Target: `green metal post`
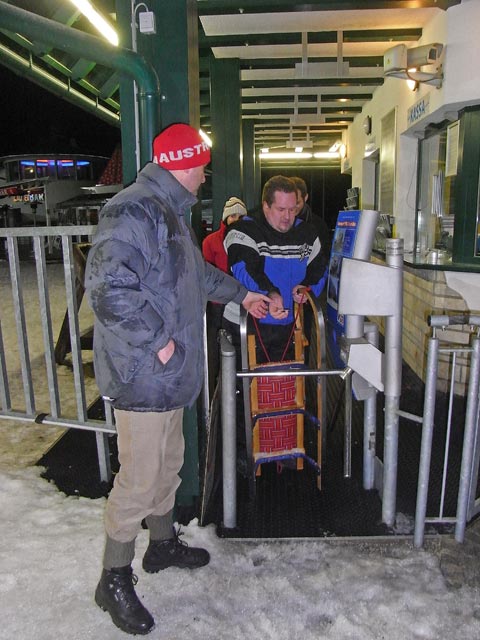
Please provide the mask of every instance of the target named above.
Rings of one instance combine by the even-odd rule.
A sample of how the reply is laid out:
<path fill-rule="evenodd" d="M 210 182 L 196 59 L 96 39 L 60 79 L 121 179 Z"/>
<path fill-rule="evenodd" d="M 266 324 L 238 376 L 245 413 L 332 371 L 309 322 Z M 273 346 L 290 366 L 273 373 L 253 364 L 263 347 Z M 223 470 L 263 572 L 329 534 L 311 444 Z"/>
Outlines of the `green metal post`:
<path fill-rule="evenodd" d="M 156 20 L 156 35 L 137 34 L 137 50 L 153 66 L 161 80 L 162 87 L 160 104 L 162 128 L 176 122 L 187 122 L 198 129 L 200 121 L 198 35 L 198 17 L 196 0 L 149 0 L 148 5 L 149 9 L 154 12 Z M 177 506 L 191 506 L 194 498 L 199 495 L 198 426 L 197 407 L 184 409 L 183 427 L 185 442 L 185 461 L 180 474 L 182 482 L 177 492 Z M 201 231 L 201 204 L 192 209 L 190 222 L 199 240 Z"/>
<path fill-rule="evenodd" d="M 249 211 L 258 205 L 258 195 L 255 188 L 255 165 L 256 161 L 254 139 L 254 120 L 247 120 L 242 124 L 243 142 L 243 189 L 244 201 Z"/>
<path fill-rule="evenodd" d="M 240 66 L 238 59 L 211 60 L 210 67 L 211 89 L 211 121 L 213 141 L 212 154 L 212 164 L 213 220 L 214 228 L 218 226 L 225 201 L 232 196 L 243 197 L 242 182 L 242 138 Z"/>

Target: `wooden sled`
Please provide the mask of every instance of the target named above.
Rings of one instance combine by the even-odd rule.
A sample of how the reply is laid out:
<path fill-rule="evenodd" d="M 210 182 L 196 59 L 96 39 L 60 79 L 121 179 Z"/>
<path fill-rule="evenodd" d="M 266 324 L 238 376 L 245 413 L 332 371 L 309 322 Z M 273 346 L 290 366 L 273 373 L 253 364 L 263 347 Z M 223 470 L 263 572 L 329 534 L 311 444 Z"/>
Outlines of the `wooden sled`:
<path fill-rule="evenodd" d="M 325 398 L 325 386 L 323 376 L 303 376 L 301 372 L 320 370 L 325 366 L 325 338 L 323 314 L 316 300 L 306 292 L 306 303 L 295 306 L 295 327 L 293 332 L 294 360 L 258 364 L 256 357 L 256 333 L 246 333 L 246 317 L 241 314 L 242 369 L 266 375 L 243 379 L 247 452 L 251 479 L 261 475 L 262 465 L 273 462 L 302 471 L 305 461 L 316 470 L 317 486 L 321 489 L 321 473 L 326 433 L 324 426 Z M 307 422 L 316 431 L 315 452 L 307 452 L 305 445 L 305 427 Z"/>

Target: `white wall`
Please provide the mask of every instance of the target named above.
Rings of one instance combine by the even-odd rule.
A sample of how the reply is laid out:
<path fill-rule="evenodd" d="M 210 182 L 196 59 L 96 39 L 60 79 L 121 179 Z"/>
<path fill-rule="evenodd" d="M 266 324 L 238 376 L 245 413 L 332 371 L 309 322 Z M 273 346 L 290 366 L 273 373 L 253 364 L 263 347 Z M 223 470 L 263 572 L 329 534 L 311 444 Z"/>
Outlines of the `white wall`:
<path fill-rule="evenodd" d="M 378 149 L 381 145 L 381 119 L 393 109 L 397 110 L 396 156 L 394 210 L 398 235 L 404 238 L 406 252 L 413 250 L 415 212 L 417 143 L 428 123 L 441 121 L 447 118 L 455 120 L 459 110 L 466 106 L 480 103 L 480 0 L 463 0 L 461 4 L 444 11 L 438 11 L 433 19 L 424 27 L 421 40 L 413 46 L 438 42 L 444 44 L 444 82 L 440 89 L 424 84 L 415 92 L 410 91 L 405 81 L 394 78 L 386 78 L 383 86 L 377 88 L 371 101 L 355 119 L 345 136 L 352 173 L 352 186 L 358 186 L 368 194 L 372 191 L 365 182 L 371 178 L 363 173 L 365 144 L 370 143 Z M 426 116 L 409 128 L 407 118 L 409 108 L 427 96 L 429 100 L 429 111 Z M 451 287 L 463 294 L 472 289 L 472 280 L 457 273 L 454 279 L 450 279 Z M 475 274 L 473 278 L 478 284 L 473 288 L 477 295 L 469 295 L 468 302 L 471 309 L 480 309 L 480 275 Z M 372 133 L 368 137 L 363 130 L 363 121 L 368 114 L 372 119 Z M 434 69 L 425 66 L 422 70 L 429 71 Z"/>

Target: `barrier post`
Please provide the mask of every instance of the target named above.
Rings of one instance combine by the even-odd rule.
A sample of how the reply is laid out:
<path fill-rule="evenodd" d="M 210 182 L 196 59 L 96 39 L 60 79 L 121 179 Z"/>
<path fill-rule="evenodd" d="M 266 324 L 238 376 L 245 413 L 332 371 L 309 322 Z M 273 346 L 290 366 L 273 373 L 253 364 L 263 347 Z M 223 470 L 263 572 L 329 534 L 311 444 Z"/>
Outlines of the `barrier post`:
<path fill-rule="evenodd" d="M 385 381 L 384 385 L 385 403 L 384 456 L 384 474 L 382 512 L 382 520 L 389 526 L 393 526 L 395 522 L 396 510 L 396 494 L 398 455 L 398 433 L 399 417 L 398 413 L 401 390 L 402 362 L 402 326 L 403 288 L 399 287 L 396 293 L 397 297 L 394 313 L 386 317 L 385 328 Z M 402 238 L 387 240 L 386 249 L 386 260 L 387 266 L 402 270 L 404 250 Z"/>
<path fill-rule="evenodd" d="M 237 493 L 236 478 L 236 354 L 235 349 L 226 336 L 226 332 L 221 329 L 220 334 L 221 374 L 222 393 L 221 398 L 222 432 L 223 487 L 223 527 L 228 528 L 235 528 L 237 515 L 236 510 Z"/>

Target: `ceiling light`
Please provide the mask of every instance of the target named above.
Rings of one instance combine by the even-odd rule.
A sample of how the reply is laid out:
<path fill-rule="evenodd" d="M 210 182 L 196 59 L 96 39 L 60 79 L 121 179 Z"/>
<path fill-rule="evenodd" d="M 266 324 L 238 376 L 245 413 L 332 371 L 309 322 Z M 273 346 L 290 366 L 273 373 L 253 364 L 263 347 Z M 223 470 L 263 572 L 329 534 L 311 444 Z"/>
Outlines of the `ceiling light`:
<path fill-rule="evenodd" d="M 342 143 L 340 142 L 342 141 L 337 141 L 329 148 L 329 152 L 331 153 L 335 153 L 338 152 Z"/>
<path fill-rule="evenodd" d="M 269 152 L 269 148 L 268 148 L 264 147 L 266 148 L 261 148 L 260 153 L 263 154 L 268 154 Z"/>
<path fill-rule="evenodd" d="M 101 14 L 94 8 L 89 0 L 70 0 L 101 34 L 113 45 L 118 46 L 119 43 L 119 39 L 117 34 L 113 28 Z"/>
<path fill-rule="evenodd" d="M 419 86 L 419 82 L 413 78 L 409 77 L 406 81 L 408 87 L 411 91 L 415 91 L 417 90 Z M 410 74 L 418 72 L 416 68 L 411 68 L 407 70 L 407 73 L 410 77 Z"/>
<path fill-rule="evenodd" d="M 318 152 L 313 154 L 313 157 L 317 159 L 338 159 L 339 157 L 339 153 L 337 152 L 333 152 L 330 151 L 326 152 Z"/>
<path fill-rule="evenodd" d="M 276 152 L 274 153 L 265 153 L 267 154 L 261 153 L 259 155 L 260 159 L 269 159 L 273 160 L 288 159 L 308 159 L 312 158 L 312 154 L 304 152 L 300 153 L 290 152 Z"/>
<path fill-rule="evenodd" d="M 202 138 L 207 144 L 210 147 L 214 146 L 213 145 L 213 143 L 211 139 L 208 134 L 201 129 L 199 129 L 199 133 Z"/>
<path fill-rule="evenodd" d="M 303 151 L 303 147 L 299 146 L 300 147 L 295 147 L 295 153 L 301 153 Z"/>

